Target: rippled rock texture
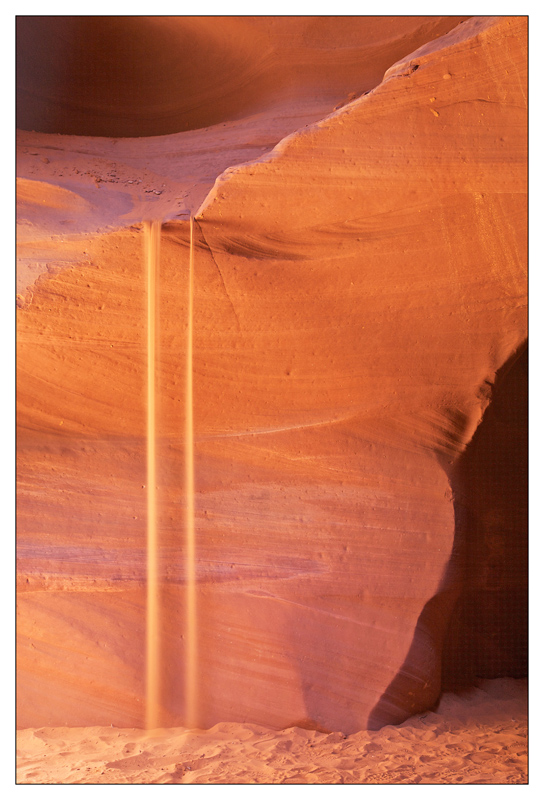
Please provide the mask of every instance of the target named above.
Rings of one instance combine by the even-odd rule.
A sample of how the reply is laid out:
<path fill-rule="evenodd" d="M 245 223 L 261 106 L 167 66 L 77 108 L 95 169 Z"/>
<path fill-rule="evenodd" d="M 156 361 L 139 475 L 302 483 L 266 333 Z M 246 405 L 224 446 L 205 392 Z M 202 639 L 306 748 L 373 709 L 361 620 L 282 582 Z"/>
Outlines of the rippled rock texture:
<path fill-rule="evenodd" d="M 188 213 L 195 214 L 194 432 L 195 442 L 200 726 L 230 721 L 352 732 L 398 722 L 435 703 L 441 690 L 443 651 L 449 683 L 523 673 L 526 623 L 526 266 L 527 22 L 525 18 L 81 18 L 19 18 L 18 257 L 18 658 L 19 726 L 144 724 L 146 484 L 146 287 L 142 220 L 163 219 L 159 288 L 158 445 L 162 593 L 162 723 L 183 725 L 185 709 L 184 380 L 188 275 Z M 517 632 L 520 656 L 514 665 L 503 642 L 505 625 Z M 482 613 L 477 624 L 471 613 L 475 598 Z"/>

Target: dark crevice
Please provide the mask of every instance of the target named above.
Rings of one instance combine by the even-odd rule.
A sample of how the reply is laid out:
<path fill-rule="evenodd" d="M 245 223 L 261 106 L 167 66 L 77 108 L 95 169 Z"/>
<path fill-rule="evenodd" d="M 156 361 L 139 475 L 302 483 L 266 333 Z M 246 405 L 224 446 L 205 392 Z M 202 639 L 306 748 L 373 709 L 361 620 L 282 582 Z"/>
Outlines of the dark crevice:
<path fill-rule="evenodd" d="M 499 371 L 492 392 L 492 399 L 474 436 L 456 465 L 452 477 L 455 500 L 456 537 L 462 545 L 464 566 L 460 591 L 444 641 L 442 681 L 443 690 L 458 690 L 474 685 L 478 679 L 504 677 L 527 677 L 528 595 L 528 349 L 525 347 Z"/>
<path fill-rule="evenodd" d="M 502 677 L 527 677 L 528 625 L 528 351 L 526 343 L 497 373 L 490 403 L 470 443 L 451 471 L 450 478 L 454 496 L 455 534 L 452 554 L 437 594 L 427 602 L 418 620 L 409 652 L 401 668 L 370 714 L 367 728 L 374 730 L 389 724 L 399 724 L 409 716 L 434 707 L 443 691 L 459 691 L 478 684 L 478 680 Z"/>

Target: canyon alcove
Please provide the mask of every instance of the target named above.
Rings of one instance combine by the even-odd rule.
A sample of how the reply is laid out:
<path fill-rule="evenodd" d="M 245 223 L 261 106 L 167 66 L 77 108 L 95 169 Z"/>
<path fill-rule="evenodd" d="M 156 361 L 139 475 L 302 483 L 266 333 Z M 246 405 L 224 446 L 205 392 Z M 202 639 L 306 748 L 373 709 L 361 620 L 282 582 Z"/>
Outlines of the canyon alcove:
<path fill-rule="evenodd" d="M 157 725 L 173 726 L 187 723 L 188 577 L 187 417 L 193 420 L 196 643 L 199 728 L 225 720 L 351 732 L 398 722 L 436 702 L 448 670 L 476 677 L 483 672 L 474 642 L 496 602 L 516 592 L 522 629 L 525 565 L 520 543 L 515 577 L 500 578 L 493 553 L 514 528 L 523 540 L 525 475 L 519 467 L 509 495 L 509 466 L 484 500 L 477 481 L 488 473 L 511 419 L 520 417 L 524 380 L 520 360 L 501 378 L 527 340 L 526 165 L 527 20 L 519 17 L 19 18 L 18 245 L 18 726 L 144 726 L 146 697 L 146 550 L 150 492 L 156 492 L 159 596 Z M 149 370 L 149 271 L 144 240 L 152 219 L 161 238 L 156 273 L 154 366 Z M 149 381 L 155 395 L 156 480 L 147 485 Z M 473 629 L 466 620 L 476 591 L 483 616 Z M 511 431 L 519 464 L 526 432 L 521 422 Z M 488 582 L 470 581 L 484 550 Z M 458 665 L 467 640 L 478 664 Z M 518 677 L 525 669 L 517 662 L 500 670 Z M 472 539 L 463 519 L 480 519 Z M 186 375 L 188 362 L 192 379 L 190 413 Z"/>
<path fill-rule="evenodd" d="M 526 345 L 510 359 L 498 373 L 490 404 L 476 433 L 457 463 L 453 480 L 456 487 L 459 544 L 463 551 L 464 573 L 461 593 L 451 619 L 445 643 L 443 662 L 443 686 L 458 689 L 473 685 L 478 678 L 527 677 L 528 667 L 528 350 Z"/>

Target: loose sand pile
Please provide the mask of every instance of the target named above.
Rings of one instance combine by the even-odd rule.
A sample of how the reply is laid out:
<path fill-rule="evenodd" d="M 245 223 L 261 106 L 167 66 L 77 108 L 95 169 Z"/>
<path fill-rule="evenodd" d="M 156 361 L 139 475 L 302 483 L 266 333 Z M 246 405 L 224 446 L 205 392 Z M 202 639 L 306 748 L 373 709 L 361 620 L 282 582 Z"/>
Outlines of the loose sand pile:
<path fill-rule="evenodd" d="M 221 723 L 206 731 L 175 728 L 148 733 L 138 730 L 107 727 L 25 729 L 18 734 L 18 782 L 33 784 L 173 784 L 177 783 L 210 784 L 521 784 L 527 783 L 527 684 L 523 680 L 498 679 L 481 682 L 480 687 L 459 695 L 445 694 L 436 711 L 412 717 L 399 726 L 386 726 L 377 732 L 361 732 L 348 736 L 336 732 L 327 734 L 295 727 L 280 731 L 249 724 Z"/>

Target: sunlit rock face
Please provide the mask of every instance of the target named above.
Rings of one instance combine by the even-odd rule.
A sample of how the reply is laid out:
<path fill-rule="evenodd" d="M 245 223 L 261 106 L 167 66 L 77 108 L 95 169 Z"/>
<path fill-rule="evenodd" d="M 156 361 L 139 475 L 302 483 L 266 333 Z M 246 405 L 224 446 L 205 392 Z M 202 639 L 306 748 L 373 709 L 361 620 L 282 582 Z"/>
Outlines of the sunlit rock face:
<path fill-rule="evenodd" d="M 142 220 L 163 218 L 158 301 L 157 435 L 161 586 L 162 723 L 183 725 L 185 656 L 184 423 L 189 212 L 197 216 L 194 225 L 194 411 L 197 568 L 199 723 L 203 728 L 227 720 L 350 732 L 400 721 L 435 702 L 440 692 L 443 644 L 455 664 L 457 644 L 475 637 L 466 627 L 466 587 L 484 591 L 497 584 L 496 557 L 486 552 L 490 585 L 476 582 L 474 559 L 483 557 L 481 525 L 474 538 L 464 508 L 489 522 L 494 489 L 481 507 L 466 488 L 487 474 L 494 445 L 485 444 L 468 457 L 480 421 L 493 410 L 495 377 L 522 353 L 526 338 L 526 18 L 206 18 L 19 19 L 20 128 L 18 148 L 18 391 L 19 725 L 143 725 L 145 698 L 146 437 L 146 286 Z M 509 512 L 519 545 L 505 548 L 516 567 L 501 586 L 521 600 L 516 625 L 524 626 L 525 562 L 522 477 L 512 506 L 504 499 L 490 526 L 496 531 Z M 513 368 L 508 402 L 522 409 L 524 372 Z M 511 446 L 522 461 L 523 424 Z M 84 38 L 93 43 L 84 62 L 78 56 Z M 63 42 L 49 63 L 51 40 Z"/>

